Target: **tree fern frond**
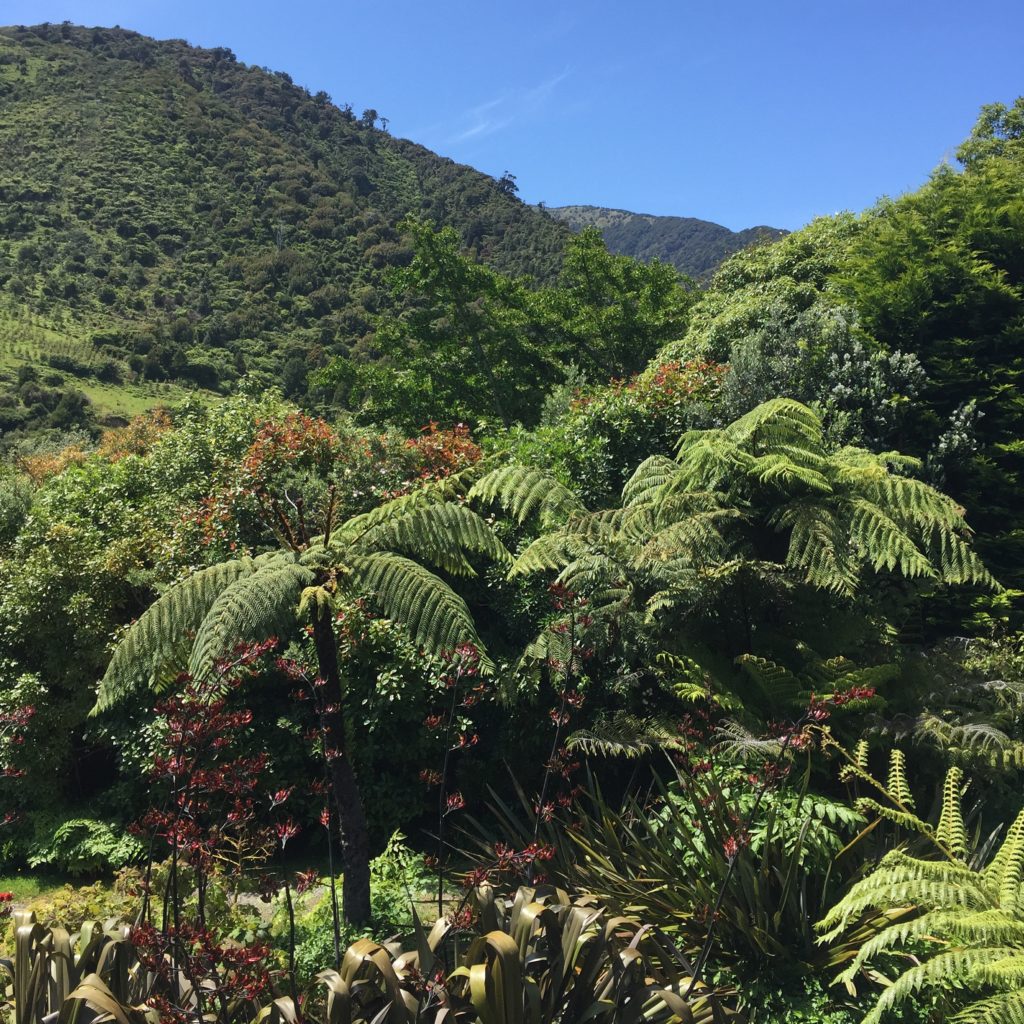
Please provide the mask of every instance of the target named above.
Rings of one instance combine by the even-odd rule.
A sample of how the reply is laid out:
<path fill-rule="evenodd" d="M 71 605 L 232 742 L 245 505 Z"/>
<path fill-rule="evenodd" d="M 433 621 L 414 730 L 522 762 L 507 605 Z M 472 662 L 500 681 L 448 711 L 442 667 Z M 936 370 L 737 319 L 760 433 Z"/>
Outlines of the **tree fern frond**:
<path fill-rule="evenodd" d="M 736 720 L 728 719 L 720 724 L 715 733 L 715 752 L 736 761 L 745 762 L 752 760 L 761 761 L 774 760 L 786 752 L 781 740 L 753 733 Z"/>
<path fill-rule="evenodd" d="M 570 534 L 560 531 L 543 535 L 532 542 L 517 556 L 508 571 L 509 578 L 527 575 L 537 572 L 560 570 L 586 553 L 586 546 Z"/>
<path fill-rule="evenodd" d="M 534 515 L 538 515 L 542 523 L 546 525 L 565 517 L 570 512 L 582 509 L 582 504 L 576 495 L 552 476 L 534 468 L 516 464 L 512 464 L 495 469 L 486 474 L 473 485 L 469 492 L 469 499 L 499 503 L 521 524 Z"/>
<path fill-rule="evenodd" d="M 823 434 L 821 422 L 817 415 L 805 405 L 789 398 L 776 398 L 762 404 L 741 417 L 726 428 L 725 433 L 734 443 L 754 445 L 763 450 L 789 445 L 802 450 L 820 451 L 823 444 Z"/>
<path fill-rule="evenodd" d="M 1024 742 L 1013 738 L 991 722 L 981 721 L 948 721 L 932 713 L 924 712 L 915 723 L 916 738 L 933 742 L 944 750 L 949 757 L 963 764 L 982 764 L 991 767 L 1003 769 L 1024 767 Z"/>
<path fill-rule="evenodd" d="M 466 602 L 433 573 L 409 558 L 388 552 L 352 556 L 349 563 L 358 588 L 371 596 L 388 617 L 404 625 L 416 643 L 434 652 L 452 649 L 467 641 L 483 649 Z"/>
<path fill-rule="evenodd" d="M 188 665 L 189 673 L 196 678 L 202 678 L 239 643 L 256 642 L 289 632 L 296 621 L 298 603 L 303 590 L 315 582 L 315 572 L 298 562 L 298 556 L 283 554 L 259 568 L 255 573 L 238 578 L 225 587 L 210 607 L 195 635 Z"/>
<path fill-rule="evenodd" d="M 950 1024 L 1024 1024 L 1024 979 L 1016 989 L 972 1002 L 950 1018 Z"/>
<path fill-rule="evenodd" d="M 878 505 L 859 497 L 853 497 L 849 503 L 850 512 L 848 521 L 851 541 L 862 558 L 869 563 L 876 572 L 883 570 L 898 571 L 907 578 L 932 577 L 939 575 L 930 561 L 901 526 Z"/>
<path fill-rule="evenodd" d="M 1020 944 L 1019 935 L 1011 953 L 993 963 L 987 964 L 975 971 L 975 979 L 987 985 L 1020 991 L 1024 991 L 1024 947 Z"/>
<path fill-rule="evenodd" d="M 653 534 L 634 556 L 635 564 L 642 569 L 648 569 L 665 563 L 678 561 L 691 566 L 700 566 L 721 560 L 726 545 L 720 529 L 720 523 L 732 515 L 725 509 L 695 514 L 675 521 Z"/>
<path fill-rule="evenodd" d="M 774 487 L 787 493 L 796 488 L 802 488 L 822 494 L 831 494 L 833 489 L 826 475 L 818 469 L 802 463 L 811 460 L 803 459 L 797 460 L 792 457 L 794 450 L 790 448 L 784 451 L 774 451 L 755 458 L 750 467 L 751 474 L 763 485 Z M 822 468 L 827 468 L 824 458 L 816 460 Z"/>
<path fill-rule="evenodd" d="M 168 666 L 175 671 L 184 668 L 194 634 L 217 598 L 226 586 L 257 571 L 266 560 L 265 556 L 260 559 L 244 558 L 222 563 L 202 569 L 168 589 L 132 626 L 115 650 L 99 686 L 94 714 L 110 708 L 139 689 L 147 687 L 160 677 Z"/>
<path fill-rule="evenodd" d="M 773 526 L 790 528 L 790 539 L 786 561 L 789 566 L 803 570 L 806 580 L 817 588 L 845 595 L 853 594 L 858 584 L 857 568 L 850 556 L 848 531 L 834 511 L 811 502 L 802 500 L 788 503 L 768 520 Z"/>
<path fill-rule="evenodd" d="M 772 706 L 783 705 L 792 705 L 802 700 L 806 693 L 806 687 L 802 680 L 787 668 L 768 659 L 745 653 L 737 658 L 736 662 L 757 685 Z"/>
<path fill-rule="evenodd" d="M 454 502 L 422 504 L 403 514 L 390 516 L 365 531 L 353 546 L 354 551 L 392 550 L 412 554 L 453 575 L 473 575 L 475 571 L 463 552 L 479 554 L 499 563 L 511 563 L 511 557 L 484 520 L 467 505 Z"/>
<path fill-rule="evenodd" d="M 887 988 L 883 992 L 870 1012 L 865 1016 L 863 1024 L 879 1024 L 885 1013 L 926 988 L 948 989 L 962 986 L 964 980 L 986 965 L 1003 957 L 1009 951 L 998 948 L 990 949 L 949 950 L 931 957 L 924 962 L 906 971 Z"/>
<path fill-rule="evenodd" d="M 909 784 L 906 771 L 906 754 L 898 748 L 893 748 L 890 752 L 889 766 L 886 787 L 889 797 L 897 803 L 908 809 L 914 809 L 914 799 Z"/>
<path fill-rule="evenodd" d="M 675 461 L 663 455 L 655 455 L 647 458 L 639 465 L 625 485 L 622 492 L 622 503 L 624 507 L 652 503 L 669 482 L 679 474 L 679 468 Z"/>
<path fill-rule="evenodd" d="M 935 837 L 951 854 L 959 859 L 965 858 L 967 854 L 968 842 L 962 807 L 963 770 L 957 766 L 951 766 L 948 771 L 943 786 L 941 811 Z"/>
<path fill-rule="evenodd" d="M 643 719 L 627 713 L 618 713 L 597 721 L 591 728 L 574 732 L 566 741 L 567 747 L 571 750 L 602 757 L 623 757 L 629 759 L 636 759 L 657 750 L 678 750 L 683 746 L 678 731 L 671 722 L 652 719 Z"/>

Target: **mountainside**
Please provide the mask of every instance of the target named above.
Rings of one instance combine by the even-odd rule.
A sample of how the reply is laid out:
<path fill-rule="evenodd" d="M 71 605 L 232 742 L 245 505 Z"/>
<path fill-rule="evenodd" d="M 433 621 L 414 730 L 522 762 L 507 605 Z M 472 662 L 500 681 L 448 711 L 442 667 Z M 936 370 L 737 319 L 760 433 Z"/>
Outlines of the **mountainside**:
<path fill-rule="evenodd" d="M 655 258 L 671 264 L 684 273 L 698 279 L 707 278 L 727 256 L 756 242 L 783 237 L 788 232 L 777 228 L 758 226 L 735 232 L 719 224 L 694 218 L 641 214 L 595 206 L 565 206 L 547 209 L 552 216 L 566 223 L 575 231 L 588 227 L 599 228 L 609 251 L 647 261 Z"/>
<path fill-rule="evenodd" d="M 55 386 L 70 374 L 96 390 L 175 381 L 222 390 L 243 373 L 262 373 L 300 394 L 307 374 L 334 354 L 373 354 L 373 316 L 392 301 L 382 276 L 412 258 L 409 242 L 397 225 L 409 212 L 455 228 L 470 251 L 502 271 L 551 280 L 559 269 L 567 228 L 517 199 L 509 185 L 388 134 L 375 111 L 356 112 L 297 86 L 284 73 L 243 65 L 226 49 L 197 49 L 180 40 L 156 41 L 126 30 L 47 25 L 0 29 L 0 371 L 29 377 L 40 363 Z M 0 401 L 0 428 L 17 426 L 20 410 Z"/>

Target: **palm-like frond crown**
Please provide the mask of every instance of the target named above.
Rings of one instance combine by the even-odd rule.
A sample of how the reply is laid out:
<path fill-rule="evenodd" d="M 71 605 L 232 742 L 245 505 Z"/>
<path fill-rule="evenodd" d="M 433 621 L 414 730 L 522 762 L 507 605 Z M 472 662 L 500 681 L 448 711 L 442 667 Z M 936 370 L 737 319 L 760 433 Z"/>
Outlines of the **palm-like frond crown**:
<path fill-rule="evenodd" d="M 723 429 L 690 431 L 682 435 L 675 460 L 656 455 L 642 462 L 625 486 L 618 508 L 588 512 L 560 482 L 531 467 L 505 466 L 485 474 L 471 489 L 469 498 L 502 504 L 519 523 L 537 514 L 543 533 L 518 555 L 509 573 L 554 572 L 559 583 L 591 598 L 596 616 L 629 614 L 642 623 L 675 608 L 695 604 L 710 584 L 751 563 L 776 573 L 783 568 L 814 588 L 852 596 L 867 570 L 943 582 L 997 586 L 970 546 L 962 508 L 926 483 L 901 474 L 918 464 L 894 452 L 876 454 L 856 448 L 828 451 L 820 418 L 810 409 L 787 398 L 767 402 Z M 786 536 L 785 567 L 778 567 L 757 545 L 767 531 Z"/>
<path fill-rule="evenodd" d="M 159 686 L 171 673 L 183 669 L 200 678 L 237 645 L 286 634 L 296 626 L 299 610 L 341 593 L 371 598 L 385 615 L 405 625 L 416 643 L 432 650 L 452 648 L 463 641 L 481 645 L 470 612 L 463 599 L 439 576 L 426 567 L 425 562 L 450 575 L 472 575 L 471 555 L 507 562 L 510 556 L 481 517 L 463 502 L 450 500 L 451 483 L 443 481 L 340 524 L 325 542 L 322 538 L 300 551 L 285 550 L 223 563 L 198 571 L 163 594 L 128 631 L 116 649 L 100 685 L 96 710 L 104 710 L 144 685 Z"/>

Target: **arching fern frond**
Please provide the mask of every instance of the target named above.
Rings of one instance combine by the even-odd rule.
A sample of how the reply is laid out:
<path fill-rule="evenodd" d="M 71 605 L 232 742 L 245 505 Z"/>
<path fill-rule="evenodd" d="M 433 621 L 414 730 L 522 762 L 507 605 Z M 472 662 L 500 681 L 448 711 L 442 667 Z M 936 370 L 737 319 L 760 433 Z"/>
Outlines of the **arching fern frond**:
<path fill-rule="evenodd" d="M 548 525 L 561 519 L 573 511 L 583 509 L 582 503 L 575 494 L 552 476 L 534 468 L 516 464 L 510 464 L 491 471 L 478 480 L 469 491 L 469 499 L 486 502 L 496 502 L 512 515 L 517 522 L 523 523 L 533 515 L 538 515 L 543 525 Z"/>
<path fill-rule="evenodd" d="M 311 569 L 299 563 L 298 556 L 282 553 L 279 557 L 264 564 L 256 572 L 233 581 L 225 587 L 210 607 L 196 633 L 188 663 L 188 671 L 195 678 L 203 678 L 213 670 L 217 661 L 225 657 L 236 644 L 260 641 L 291 632 L 296 620 L 299 601 L 303 590 L 313 584 L 316 576 Z"/>
<path fill-rule="evenodd" d="M 623 507 L 651 503 L 679 473 L 679 468 L 675 461 L 663 455 L 655 455 L 647 458 L 639 465 L 625 485 L 622 492 Z"/>
<path fill-rule="evenodd" d="M 257 559 L 244 558 L 222 563 L 202 569 L 168 589 L 129 629 L 115 650 L 100 684 L 93 714 L 109 709 L 130 695 L 159 681 L 169 667 L 174 673 L 185 666 L 192 643 L 192 638 L 216 600 L 227 586 L 256 572 L 267 560 L 267 555 Z"/>
<path fill-rule="evenodd" d="M 417 562 L 403 556 L 388 552 L 351 556 L 349 563 L 356 589 L 368 594 L 388 617 L 400 623 L 409 631 L 415 642 L 433 652 L 453 649 L 465 641 L 483 649 L 471 615 L 464 600 L 440 579 Z M 493 667 L 486 659 L 481 663 Z"/>
<path fill-rule="evenodd" d="M 619 713 L 599 720 L 589 729 L 578 730 L 568 737 L 566 744 L 569 749 L 589 755 L 609 758 L 622 757 L 628 759 L 636 759 L 660 750 L 681 750 L 685 745 L 672 722 L 653 719 L 645 719 L 626 713 Z"/>
<path fill-rule="evenodd" d="M 390 550 L 411 554 L 453 575 L 474 575 L 474 570 L 464 552 L 478 554 L 499 563 L 509 563 L 511 557 L 485 521 L 467 505 L 452 502 L 417 505 L 405 512 L 387 517 L 364 531 L 351 550 L 359 552 Z"/>

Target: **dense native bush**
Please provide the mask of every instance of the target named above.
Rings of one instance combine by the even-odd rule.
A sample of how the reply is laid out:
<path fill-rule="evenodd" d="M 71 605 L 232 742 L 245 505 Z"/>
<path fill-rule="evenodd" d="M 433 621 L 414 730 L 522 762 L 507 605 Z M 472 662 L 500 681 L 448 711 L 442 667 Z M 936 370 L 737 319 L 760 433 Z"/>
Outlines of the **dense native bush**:
<path fill-rule="evenodd" d="M 682 431 L 705 423 L 719 393 L 726 367 L 700 359 L 683 363 L 672 361 L 657 363 L 635 376 L 599 386 L 569 383 L 554 390 L 547 400 L 545 423 L 531 433 L 513 434 L 512 446 L 518 460 L 547 467 L 562 483 L 575 488 L 590 507 L 613 498 L 643 460 L 653 454 L 671 455 Z"/>

